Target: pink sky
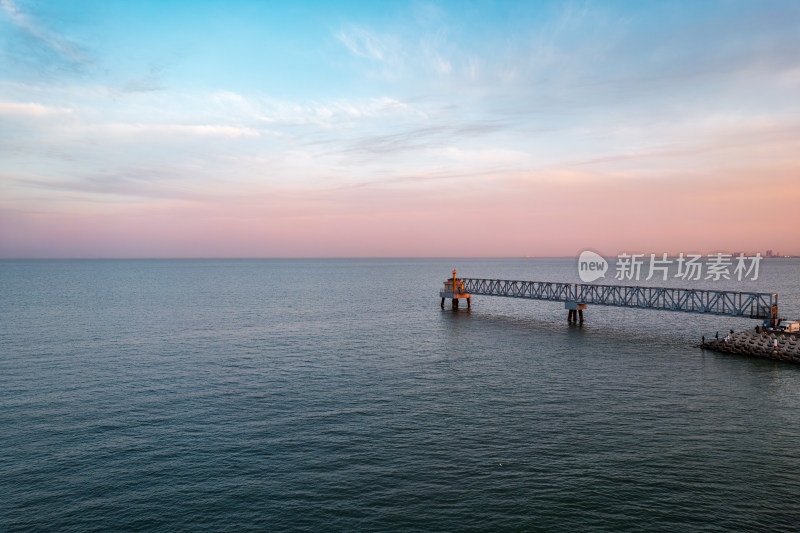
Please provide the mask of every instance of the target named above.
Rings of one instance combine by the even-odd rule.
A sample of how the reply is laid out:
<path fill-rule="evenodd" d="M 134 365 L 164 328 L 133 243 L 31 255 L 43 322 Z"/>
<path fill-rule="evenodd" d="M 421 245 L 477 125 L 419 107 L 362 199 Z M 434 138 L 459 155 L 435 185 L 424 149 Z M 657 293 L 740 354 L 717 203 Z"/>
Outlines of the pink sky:
<path fill-rule="evenodd" d="M 0 215 L 0 239 L 4 255 L 30 257 L 308 257 L 571 256 L 588 247 L 613 256 L 622 251 L 660 253 L 736 251 L 753 252 L 771 249 L 788 254 L 800 254 L 800 209 L 800 184 L 795 167 L 764 169 L 760 180 L 728 173 L 700 180 L 679 177 L 643 180 L 612 178 L 593 180 L 590 175 L 548 180 L 525 174 L 476 178 L 470 181 L 442 180 L 436 187 L 423 189 L 408 185 L 354 187 L 322 191 L 273 191 L 268 193 L 121 207 L 98 206 L 87 210 L 41 213 L 3 211 Z"/>

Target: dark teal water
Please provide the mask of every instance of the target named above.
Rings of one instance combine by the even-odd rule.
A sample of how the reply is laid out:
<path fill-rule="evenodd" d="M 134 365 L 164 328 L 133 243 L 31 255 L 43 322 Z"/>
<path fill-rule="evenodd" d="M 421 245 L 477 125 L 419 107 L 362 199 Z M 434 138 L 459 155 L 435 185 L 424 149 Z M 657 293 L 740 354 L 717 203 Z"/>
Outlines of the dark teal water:
<path fill-rule="evenodd" d="M 574 261 L 540 260 L 136 260 L 128 261 L 1 261 L 0 277 L 0 531 L 348 530 L 737 531 L 800 531 L 800 366 L 700 351 L 699 335 L 754 326 L 750 321 L 651 311 L 590 307 L 583 327 L 567 325 L 563 304 L 474 297 L 472 311 L 440 311 L 437 291 L 454 266 L 464 275 L 574 281 Z M 786 259 L 762 264 L 762 278 L 740 289 L 779 291 L 785 315 L 800 315 L 800 262 Z"/>

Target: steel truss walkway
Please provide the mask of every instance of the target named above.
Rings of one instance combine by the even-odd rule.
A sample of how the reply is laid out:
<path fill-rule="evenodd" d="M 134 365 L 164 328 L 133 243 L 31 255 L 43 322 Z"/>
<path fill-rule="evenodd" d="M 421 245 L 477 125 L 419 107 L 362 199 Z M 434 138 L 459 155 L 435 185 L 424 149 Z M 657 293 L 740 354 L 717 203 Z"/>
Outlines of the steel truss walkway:
<path fill-rule="evenodd" d="M 566 309 L 585 309 L 587 304 L 708 314 L 759 319 L 773 319 L 778 317 L 778 294 L 699 289 L 567 283 L 469 278 L 459 278 L 455 277 L 445 282 L 445 290 L 439 293 L 442 298 L 453 298 L 454 307 L 457 307 L 457 299 L 478 295 L 496 296 L 565 302 Z"/>

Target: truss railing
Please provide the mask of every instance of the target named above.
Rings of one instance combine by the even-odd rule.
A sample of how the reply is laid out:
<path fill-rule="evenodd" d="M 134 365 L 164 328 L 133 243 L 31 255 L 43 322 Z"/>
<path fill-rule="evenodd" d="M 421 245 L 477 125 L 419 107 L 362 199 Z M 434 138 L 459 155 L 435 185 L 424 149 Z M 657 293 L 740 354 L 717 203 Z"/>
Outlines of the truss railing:
<path fill-rule="evenodd" d="M 718 290 L 612 285 L 607 285 L 469 278 L 459 278 L 464 284 L 463 292 L 470 294 L 569 302 L 633 308 L 639 308 L 753 318 L 777 318 L 777 313 L 778 294 Z"/>

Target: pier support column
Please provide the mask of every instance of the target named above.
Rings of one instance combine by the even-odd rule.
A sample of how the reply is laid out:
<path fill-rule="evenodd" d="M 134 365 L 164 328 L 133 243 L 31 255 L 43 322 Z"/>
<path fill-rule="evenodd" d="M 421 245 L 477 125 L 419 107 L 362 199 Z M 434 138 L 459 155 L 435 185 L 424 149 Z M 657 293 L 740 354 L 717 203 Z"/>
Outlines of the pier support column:
<path fill-rule="evenodd" d="M 583 323 L 584 320 L 583 315 L 583 310 L 587 308 L 587 304 L 571 301 L 565 301 L 565 308 L 568 309 L 568 323 Z"/>
<path fill-rule="evenodd" d="M 452 301 L 452 308 L 454 309 L 458 309 L 459 307 L 459 303 L 458 298 L 453 298 Z"/>
<path fill-rule="evenodd" d="M 445 299 L 443 296 L 441 299 L 441 308 L 444 309 L 445 305 Z"/>
<path fill-rule="evenodd" d="M 470 309 L 471 309 L 471 297 L 469 297 L 465 300 L 467 300 L 467 308 Z"/>

